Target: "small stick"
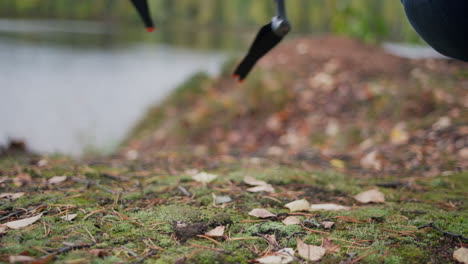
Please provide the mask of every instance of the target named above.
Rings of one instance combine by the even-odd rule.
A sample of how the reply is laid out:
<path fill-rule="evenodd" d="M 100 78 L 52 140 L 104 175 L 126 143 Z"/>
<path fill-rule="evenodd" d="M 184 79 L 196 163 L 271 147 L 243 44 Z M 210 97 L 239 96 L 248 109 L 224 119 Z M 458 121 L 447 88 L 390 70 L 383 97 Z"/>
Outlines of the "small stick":
<path fill-rule="evenodd" d="M 436 226 L 435 226 L 433 222 L 430 223 L 419 227 L 418 226 L 418 230 L 426 228 L 432 228 L 442 233 L 443 234 L 448 237 L 457 238 L 463 241 L 468 241 L 468 238 L 463 236 L 464 235 L 452 233 L 442 230 Z"/>
<path fill-rule="evenodd" d="M 191 197 L 192 196 L 190 192 L 185 188 L 182 186 L 178 186 L 178 188 L 182 193 L 188 197 Z"/>
<path fill-rule="evenodd" d="M 305 229 L 310 232 L 315 233 L 330 235 L 330 233 L 328 232 L 315 230 L 305 227 L 302 223 L 301 226 Z"/>
<path fill-rule="evenodd" d="M 221 243 L 210 237 L 203 235 L 197 235 L 197 237 L 203 238 L 208 240 L 214 243 L 219 246 L 221 246 Z"/>
<path fill-rule="evenodd" d="M 153 249 L 152 248 L 149 252 L 138 260 L 132 263 L 134 264 L 138 264 L 142 263 L 148 258 L 156 254 L 157 252 L 157 251 Z"/>
<path fill-rule="evenodd" d="M 72 179 L 73 181 L 81 183 L 86 184 L 86 188 L 89 188 L 90 185 L 94 185 L 103 190 L 110 193 L 115 194 L 117 193 L 105 187 L 98 183 L 88 179 L 89 180 L 85 180 L 77 177 L 72 177 Z"/>
<path fill-rule="evenodd" d="M 84 244 L 71 246 L 67 246 L 57 249 L 50 250 L 46 250 L 46 252 L 54 254 L 59 254 L 66 253 L 70 251 L 79 249 L 88 248 L 93 246 L 97 243 L 92 243 L 88 244 Z"/>
<path fill-rule="evenodd" d="M 351 264 L 354 264 L 369 256 L 370 255 L 375 253 L 379 251 L 378 250 L 374 250 L 376 251 L 373 251 L 367 254 L 352 261 L 351 260 Z"/>
<path fill-rule="evenodd" d="M 190 245 L 194 247 L 208 249 L 220 252 L 223 252 L 224 250 L 216 248 L 208 247 L 209 246 L 204 246 L 192 243 Z"/>
<path fill-rule="evenodd" d="M 127 247 L 123 246 L 120 247 L 128 252 L 128 253 L 134 257 L 138 257 L 138 255 L 133 251 Z"/>

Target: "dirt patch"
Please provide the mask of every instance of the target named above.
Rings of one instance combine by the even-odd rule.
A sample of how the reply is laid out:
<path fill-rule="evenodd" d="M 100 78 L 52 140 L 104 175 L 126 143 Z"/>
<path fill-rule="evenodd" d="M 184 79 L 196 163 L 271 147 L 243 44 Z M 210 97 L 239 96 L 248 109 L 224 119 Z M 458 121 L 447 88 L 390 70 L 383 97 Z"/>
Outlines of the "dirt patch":
<path fill-rule="evenodd" d="M 173 223 L 173 227 L 175 232 L 176 237 L 182 242 L 184 242 L 191 238 L 193 238 L 197 236 L 197 235 L 201 235 L 205 233 L 207 231 L 208 225 L 204 223 L 187 223 L 178 221 Z"/>
<path fill-rule="evenodd" d="M 468 169 L 466 158 L 468 151 L 468 116 L 461 114 L 467 111 L 468 64 L 445 60 L 411 60 L 396 57 L 386 53 L 380 48 L 347 38 L 326 36 L 318 38 L 302 38 L 289 41 L 280 46 L 263 59 L 248 81 L 240 86 L 231 80 L 227 73 L 217 79 L 200 81 L 194 88 L 199 94 L 189 93 L 191 97 L 183 96 L 184 107 L 160 106 L 149 116 L 158 116 L 157 123 L 150 118 L 142 123 L 150 124 L 154 121 L 154 128 L 148 130 L 147 136 L 132 139 L 122 151 L 123 155 L 132 150 L 142 153 L 147 161 L 156 160 L 163 150 L 196 153 L 196 157 L 210 157 L 210 160 L 254 156 L 291 160 L 302 159 L 301 153 L 315 153 L 310 165 L 323 168 L 340 167 L 360 175 L 416 174 L 431 175 Z"/>

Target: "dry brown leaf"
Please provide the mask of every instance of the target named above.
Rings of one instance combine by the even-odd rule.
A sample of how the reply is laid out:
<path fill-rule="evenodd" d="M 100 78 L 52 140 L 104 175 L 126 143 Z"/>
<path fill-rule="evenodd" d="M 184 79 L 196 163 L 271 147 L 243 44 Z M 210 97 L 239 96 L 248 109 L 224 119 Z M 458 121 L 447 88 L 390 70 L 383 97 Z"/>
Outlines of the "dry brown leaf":
<path fill-rule="evenodd" d="M 0 184 L 5 183 L 11 180 L 10 179 L 10 178 L 6 176 L 1 176 L 0 179 Z"/>
<path fill-rule="evenodd" d="M 244 179 L 244 183 L 245 183 L 252 186 L 256 186 L 267 185 L 268 183 L 264 181 L 258 180 L 253 177 L 249 176 L 246 176 Z"/>
<path fill-rule="evenodd" d="M 268 184 L 264 185 L 261 185 L 253 187 L 247 189 L 248 192 L 255 192 L 253 193 L 262 192 L 266 192 L 271 193 L 275 192 L 275 190 L 272 185 Z"/>
<path fill-rule="evenodd" d="M 323 237 L 322 239 L 322 243 L 321 247 L 325 248 L 328 254 L 329 253 L 339 253 L 339 252 L 341 249 L 341 247 L 337 245 L 334 244 L 332 240 L 326 237 Z"/>
<path fill-rule="evenodd" d="M 36 215 L 36 216 L 23 219 L 9 222 L 5 223 L 6 226 L 11 229 L 19 229 L 30 225 L 34 223 L 41 218 L 42 214 L 41 212 L 40 214 Z"/>
<path fill-rule="evenodd" d="M 468 264 L 468 248 L 466 248 L 462 247 L 454 251 L 453 256 L 454 259 L 462 263 L 467 264 Z"/>
<path fill-rule="evenodd" d="M 297 238 L 297 244 L 299 255 L 303 258 L 310 261 L 317 261 L 321 259 L 325 254 L 326 253 L 326 249 L 322 247 L 312 245 L 308 245 L 303 242 L 300 238 Z"/>
<path fill-rule="evenodd" d="M 294 216 L 289 216 L 285 218 L 282 222 L 286 225 L 299 225 L 301 222 L 302 221 L 298 218 Z"/>
<path fill-rule="evenodd" d="M 209 183 L 213 181 L 217 178 L 217 175 L 213 174 L 205 173 L 206 172 L 201 172 L 192 176 L 192 179 L 198 182 L 204 183 L 205 184 Z"/>
<path fill-rule="evenodd" d="M 276 252 L 271 255 L 256 259 L 257 262 L 264 264 L 285 264 L 289 263 L 294 260 L 294 250 L 291 248 L 284 248 Z"/>
<path fill-rule="evenodd" d="M 249 215 L 261 218 L 264 218 L 275 217 L 276 215 L 272 213 L 265 209 L 260 209 L 256 208 L 258 209 L 253 209 L 250 213 L 249 211 Z"/>
<path fill-rule="evenodd" d="M 390 137 L 392 143 L 398 145 L 404 144 L 408 142 L 409 136 L 409 135 L 407 131 L 406 124 L 404 123 L 399 123 L 392 129 Z"/>
<path fill-rule="evenodd" d="M 310 211 L 310 204 L 307 200 L 303 199 L 301 200 L 297 200 L 289 203 L 285 205 L 291 212 L 306 211 Z"/>
<path fill-rule="evenodd" d="M 58 184 L 63 182 L 67 180 L 67 176 L 55 176 L 53 177 L 48 180 L 48 184 L 52 185 L 54 184 Z"/>
<path fill-rule="evenodd" d="M 329 221 L 324 221 L 320 223 L 325 229 L 331 229 L 335 224 L 335 222 Z"/>
<path fill-rule="evenodd" d="M 205 233 L 206 236 L 215 237 L 222 237 L 224 234 L 225 230 L 225 226 L 219 226 Z"/>
<path fill-rule="evenodd" d="M 311 210 L 327 210 L 331 211 L 342 210 L 350 210 L 350 207 L 334 204 L 328 203 L 330 204 L 313 204 L 310 206 Z"/>
<path fill-rule="evenodd" d="M 357 194 L 354 198 L 361 203 L 384 203 L 385 201 L 384 194 L 377 189 L 373 189 Z"/>
<path fill-rule="evenodd" d="M 20 255 L 16 256 L 9 256 L 9 262 L 12 263 L 31 263 L 35 261 L 36 261 L 36 259 L 32 257 L 28 256 Z"/>
<path fill-rule="evenodd" d="M 6 193 L 0 194 L 0 199 L 6 198 L 9 199 L 14 200 L 19 198 L 23 196 L 24 196 L 25 193 L 24 192 L 21 192 L 17 193 Z"/>
<path fill-rule="evenodd" d="M 0 225 L 0 235 L 5 234 L 7 231 L 7 226 L 3 225 Z"/>
<path fill-rule="evenodd" d="M 61 219 L 66 221 L 70 221 L 74 220 L 77 216 L 77 214 L 68 214 L 60 217 Z"/>
<path fill-rule="evenodd" d="M 363 169 L 368 169 L 381 170 L 382 168 L 382 163 L 378 158 L 378 151 L 372 151 L 363 157 L 360 161 L 361 167 L 365 168 Z"/>
<path fill-rule="evenodd" d="M 25 173 L 20 173 L 22 174 L 18 174 L 13 180 L 13 184 L 18 187 L 20 187 L 30 183 L 32 181 L 32 177 L 29 174 Z"/>
<path fill-rule="evenodd" d="M 340 169 L 344 169 L 346 166 L 346 165 L 345 161 L 337 159 L 333 159 L 330 161 L 330 165 L 333 167 Z"/>
<path fill-rule="evenodd" d="M 107 249 L 92 249 L 87 252 L 93 255 L 101 258 L 106 256 L 109 255 L 109 250 Z"/>

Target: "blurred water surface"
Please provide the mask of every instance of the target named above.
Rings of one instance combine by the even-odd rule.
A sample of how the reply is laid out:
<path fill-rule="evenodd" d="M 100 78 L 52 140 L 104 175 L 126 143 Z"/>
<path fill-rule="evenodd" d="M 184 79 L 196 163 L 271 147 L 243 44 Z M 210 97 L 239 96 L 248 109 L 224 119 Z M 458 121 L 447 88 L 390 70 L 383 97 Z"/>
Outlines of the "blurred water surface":
<path fill-rule="evenodd" d="M 96 23 L 65 21 L 0 20 L 0 145 L 5 143 L 10 139 L 24 139 L 32 150 L 49 153 L 58 152 L 74 155 L 80 155 L 86 150 L 112 151 L 150 106 L 164 98 L 171 90 L 193 74 L 200 71 L 216 74 L 225 58 L 225 54 L 219 51 L 207 51 L 169 46 L 151 39 L 130 41 L 118 31 L 109 32 L 106 27 Z"/>
<path fill-rule="evenodd" d="M 78 156 L 88 150 L 110 153 L 144 114 L 150 106 L 160 101 L 172 90 L 194 73 L 203 71 L 216 76 L 226 58 L 235 54 L 239 57 L 247 48 L 256 31 L 221 30 L 217 29 L 204 30 L 188 27 L 164 27 L 151 34 L 147 34 L 140 24 L 123 28 L 113 23 L 57 20 L 0 19 L 0 145 L 7 143 L 9 139 L 23 139 L 32 150 L 47 153 L 59 152 Z M 399 55 L 415 57 L 432 57 L 437 55 L 432 49 L 390 43 L 387 50 Z"/>

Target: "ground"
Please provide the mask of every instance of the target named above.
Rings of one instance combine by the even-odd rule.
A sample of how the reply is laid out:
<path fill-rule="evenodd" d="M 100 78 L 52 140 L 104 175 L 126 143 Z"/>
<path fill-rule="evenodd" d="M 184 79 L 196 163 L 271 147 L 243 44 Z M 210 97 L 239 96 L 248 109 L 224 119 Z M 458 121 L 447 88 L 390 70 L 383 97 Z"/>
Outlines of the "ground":
<path fill-rule="evenodd" d="M 45 156 L 24 152 L 25 146 L 18 142 L 0 151 L 0 261 L 30 263 L 250 263 L 283 248 L 298 249 L 297 237 L 307 244 L 329 248 L 319 263 L 456 263 L 452 252 L 466 246 L 468 229 L 467 190 L 468 183 L 467 160 L 468 132 L 466 110 L 468 106 L 467 87 L 468 66 L 456 62 L 427 60 L 416 61 L 397 58 L 354 40 L 332 37 L 293 40 L 277 49 L 263 61 L 245 84 L 235 84 L 228 76 L 229 63 L 221 77 L 214 79 L 199 74 L 186 83 L 163 103 L 150 111 L 115 155 L 108 157 L 88 157 L 79 161 L 62 156 Z M 302 199 L 311 204 L 329 203 L 345 207 L 349 210 L 305 210 L 293 212 L 284 205 Z M 359 193 L 376 189 L 384 195 L 385 200 L 364 203 L 355 198 Z M 266 182 L 270 189 L 259 192 L 250 192 L 248 177 Z M 252 209 L 265 209 L 274 214 L 266 218 L 251 215 Z M 207 232 L 221 226 L 225 228 L 221 236 L 210 236 Z M 291 215 L 301 220 L 293 226 L 282 222 Z M 297 251 L 291 263 L 308 263 Z M 21 219 L 32 222 L 18 227 L 13 221 Z M 208 182 L 212 174 L 218 177 Z M 332 228 L 324 222 L 334 222 Z M 327 247 L 331 239 L 333 248 Z"/>

